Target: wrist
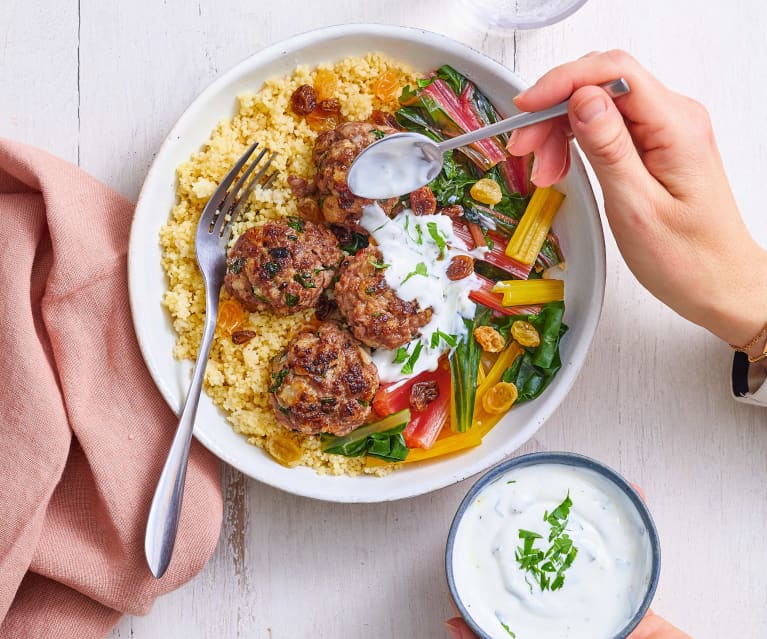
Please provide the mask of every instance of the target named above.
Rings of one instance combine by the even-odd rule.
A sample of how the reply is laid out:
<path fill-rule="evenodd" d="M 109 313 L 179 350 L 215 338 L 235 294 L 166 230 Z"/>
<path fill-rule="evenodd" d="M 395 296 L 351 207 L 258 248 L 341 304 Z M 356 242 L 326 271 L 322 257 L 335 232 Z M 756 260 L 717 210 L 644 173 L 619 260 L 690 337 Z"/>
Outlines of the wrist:
<path fill-rule="evenodd" d="M 710 308 L 702 325 L 725 342 L 739 347 L 748 345 L 748 354 L 752 357 L 762 353 L 767 342 L 767 333 L 756 339 L 767 322 L 767 252 L 755 244 L 753 249 L 741 252 L 741 259 L 737 260 L 735 272 L 731 278 L 722 277 L 720 291 L 710 297 Z"/>

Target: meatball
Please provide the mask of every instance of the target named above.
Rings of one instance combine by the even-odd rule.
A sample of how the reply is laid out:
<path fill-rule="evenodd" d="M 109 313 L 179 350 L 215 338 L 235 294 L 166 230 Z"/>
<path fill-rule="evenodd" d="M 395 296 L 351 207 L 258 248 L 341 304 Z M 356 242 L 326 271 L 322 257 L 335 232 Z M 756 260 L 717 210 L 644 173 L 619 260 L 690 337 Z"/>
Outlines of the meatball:
<path fill-rule="evenodd" d="M 384 135 L 398 132 L 388 125 L 378 125 L 365 122 L 347 122 L 321 134 L 317 138 L 313 152 L 313 160 L 317 168 L 316 183 L 323 216 L 328 222 L 357 228 L 363 206 L 374 201 L 356 196 L 349 190 L 347 183 L 347 175 L 353 161 L 363 149 Z M 388 214 L 398 202 L 398 198 L 377 201 Z"/>
<path fill-rule="evenodd" d="M 386 282 L 383 269 L 376 268 L 375 264 L 379 264 L 383 261 L 381 253 L 377 248 L 370 246 L 345 259 L 340 268 L 338 281 L 334 289 L 336 302 L 340 311 L 347 321 L 355 337 L 369 346 L 376 348 L 381 347 L 389 349 L 397 348 L 409 342 L 418 335 L 420 329 L 430 321 L 432 316 L 432 308 L 422 310 L 417 301 L 405 301 L 399 298 Z"/>
<path fill-rule="evenodd" d="M 225 281 L 226 289 L 249 311 L 271 310 L 277 315 L 286 315 L 314 307 L 324 289 L 330 285 L 342 256 L 335 237 L 328 229 L 301 218 L 291 218 L 287 220 L 271 221 L 263 225 L 249 228 L 238 239 L 228 254 Z"/>
<path fill-rule="evenodd" d="M 378 371 L 368 355 L 350 333 L 331 322 L 324 322 L 317 328 L 305 328 L 293 338 L 284 352 L 272 361 L 271 374 L 270 401 L 278 421 L 288 429 L 307 434 L 325 432 L 343 436 L 364 423 L 371 410 L 371 404 L 379 384 Z"/>

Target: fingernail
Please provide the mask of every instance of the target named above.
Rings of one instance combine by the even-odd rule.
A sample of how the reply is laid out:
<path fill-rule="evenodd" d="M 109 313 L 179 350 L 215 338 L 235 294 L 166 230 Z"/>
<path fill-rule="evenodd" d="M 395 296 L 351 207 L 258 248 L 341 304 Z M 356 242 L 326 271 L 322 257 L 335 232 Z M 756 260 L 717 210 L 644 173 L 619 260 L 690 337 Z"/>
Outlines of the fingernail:
<path fill-rule="evenodd" d="M 536 182 L 539 167 L 539 163 L 538 159 L 535 155 L 534 158 L 533 163 L 530 175 L 530 181 L 535 184 Z"/>
<path fill-rule="evenodd" d="M 516 144 L 520 134 L 520 132 L 518 129 L 511 132 L 509 139 L 507 143 L 507 149 L 509 149 Z"/>
<path fill-rule="evenodd" d="M 524 90 L 517 94 L 513 99 L 514 103 L 515 102 L 522 98 L 527 94 L 528 90 Z"/>
<path fill-rule="evenodd" d="M 595 96 L 577 105 L 575 109 L 575 114 L 578 120 L 583 124 L 587 124 L 592 122 L 607 112 L 607 105 L 604 97 L 600 96 Z"/>

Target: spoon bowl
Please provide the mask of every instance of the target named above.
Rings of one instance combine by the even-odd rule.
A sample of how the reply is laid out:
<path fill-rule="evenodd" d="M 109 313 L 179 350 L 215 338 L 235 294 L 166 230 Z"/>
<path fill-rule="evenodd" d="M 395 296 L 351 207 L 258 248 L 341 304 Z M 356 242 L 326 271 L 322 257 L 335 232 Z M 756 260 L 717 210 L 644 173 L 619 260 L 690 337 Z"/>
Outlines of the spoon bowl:
<path fill-rule="evenodd" d="M 370 199 L 386 199 L 407 194 L 427 184 L 437 177 L 442 168 L 444 153 L 499 134 L 566 115 L 568 111 L 569 99 L 552 107 L 538 112 L 522 113 L 464 134 L 439 142 L 419 133 L 409 132 L 393 134 L 376 141 L 363 150 L 353 162 L 347 176 L 348 187 L 354 195 Z M 630 88 L 626 79 L 620 78 L 600 85 L 610 97 L 614 99 L 630 92 Z"/>

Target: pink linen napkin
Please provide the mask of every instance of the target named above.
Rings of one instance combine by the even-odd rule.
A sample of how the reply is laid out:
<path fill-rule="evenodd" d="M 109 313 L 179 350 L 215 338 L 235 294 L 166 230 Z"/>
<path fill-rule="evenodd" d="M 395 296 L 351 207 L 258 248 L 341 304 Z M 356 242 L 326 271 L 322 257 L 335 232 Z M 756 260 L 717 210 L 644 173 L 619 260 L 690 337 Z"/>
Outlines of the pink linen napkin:
<path fill-rule="evenodd" d="M 176 588 L 199 572 L 211 555 L 218 539 L 222 510 L 218 462 L 197 443 L 193 443 L 179 533 L 173 560 L 163 580 L 154 580 L 146 567 L 143 549 L 144 530 L 150 501 L 177 422 L 155 387 L 142 360 L 133 329 L 128 303 L 126 253 L 133 206 L 73 165 L 26 146 L 0 138 L 0 507 L 0 639 L 48 637 L 82 639 L 104 636 L 123 613 L 145 614 L 157 596 Z"/>

